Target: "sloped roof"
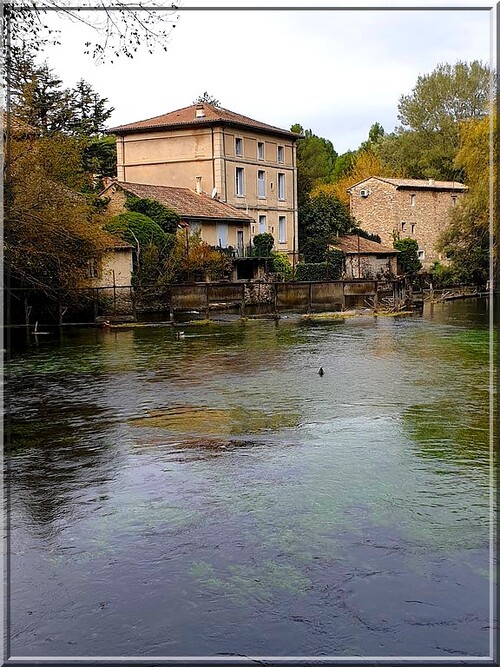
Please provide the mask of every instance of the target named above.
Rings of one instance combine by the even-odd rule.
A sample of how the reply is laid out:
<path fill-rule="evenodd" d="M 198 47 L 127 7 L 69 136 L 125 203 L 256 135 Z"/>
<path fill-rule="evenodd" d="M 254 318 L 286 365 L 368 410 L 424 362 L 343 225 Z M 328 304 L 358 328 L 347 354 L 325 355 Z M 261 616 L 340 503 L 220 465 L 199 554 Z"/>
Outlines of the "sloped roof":
<path fill-rule="evenodd" d="M 453 181 L 443 181 L 431 179 L 426 180 L 420 179 L 390 178 L 376 176 L 372 176 L 362 180 L 348 188 L 348 192 L 352 190 L 355 187 L 373 178 L 380 181 L 386 182 L 396 187 L 396 189 L 407 189 L 405 188 L 414 189 L 452 190 L 463 192 L 468 189 L 464 184 Z"/>
<path fill-rule="evenodd" d="M 334 243 L 330 244 L 330 247 L 338 249 L 347 254 L 373 254 L 397 254 L 399 251 L 393 248 L 381 244 L 371 240 L 366 239 L 356 234 L 350 234 L 338 238 Z"/>
<path fill-rule="evenodd" d="M 292 139 L 299 139 L 302 135 L 264 123 L 226 109 L 205 103 L 195 104 L 155 117 L 115 127 L 108 130 L 109 133 L 120 134 L 126 134 L 154 130 L 172 128 L 179 126 L 202 126 L 222 124 L 241 126 L 269 133 L 282 135 Z M 196 118 L 196 108 L 203 107 L 204 117 Z"/>
<path fill-rule="evenodd" d="M 115 181 L 110 187 L 114 184 L 133 195 L 140 198 L 155 200 L 175 211 L 184 220 L 228 220 L 249 223 L 254 221 L 247 213 L 228 204 L 212 198 L 204 193 L 198 193 L 188 188 L 140 184 L 127 182 Z"/>

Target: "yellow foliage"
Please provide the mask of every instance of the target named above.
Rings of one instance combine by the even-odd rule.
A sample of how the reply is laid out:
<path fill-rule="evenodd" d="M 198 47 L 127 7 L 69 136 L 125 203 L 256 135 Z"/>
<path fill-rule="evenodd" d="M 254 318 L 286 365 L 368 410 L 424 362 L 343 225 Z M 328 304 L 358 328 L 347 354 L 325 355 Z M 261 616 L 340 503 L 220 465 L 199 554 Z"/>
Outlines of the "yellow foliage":
<path fill-rule="evenodd" d="M 392 176 L 377 155 L 371 150 L 363 150 L 358 153 L 349 172 L 335 183 L 324 184 L 316 186 L 311 193 L 311 197 L 321 193 L 332 194 L 345 204 L 349 206 L 349 196 L 347 189 L 356 183 L 372 176 Z"/>

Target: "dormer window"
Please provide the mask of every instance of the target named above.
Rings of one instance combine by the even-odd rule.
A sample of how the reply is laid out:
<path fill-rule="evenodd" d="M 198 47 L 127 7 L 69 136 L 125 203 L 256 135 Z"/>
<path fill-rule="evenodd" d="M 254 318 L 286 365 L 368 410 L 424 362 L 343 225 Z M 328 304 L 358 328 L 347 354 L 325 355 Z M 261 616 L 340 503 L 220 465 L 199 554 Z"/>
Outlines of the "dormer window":
<path fill-rule="evenodd" d="M 196 118 L 201 118 L 205 117 L 204 107 L 202 104 L 198 104 L 196 107 Z"/>

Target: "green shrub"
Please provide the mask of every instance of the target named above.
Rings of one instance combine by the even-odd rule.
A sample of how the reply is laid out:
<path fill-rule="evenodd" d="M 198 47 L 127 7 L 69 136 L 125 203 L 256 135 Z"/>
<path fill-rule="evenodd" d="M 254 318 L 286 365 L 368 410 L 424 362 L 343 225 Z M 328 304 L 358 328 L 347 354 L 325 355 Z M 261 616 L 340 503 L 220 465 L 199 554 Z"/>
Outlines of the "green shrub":
<path fill-rule="evenodd" d="M 299 263 L 296 267 L 296 272 L 295 277 L 297 281 L 321 281 L 329 279 L 329 268 L 327 262 L 321 263 Z"/>
<path fill-rule="evenodd" d="M 159 247 L 163 247 L 168 243 L 169 237 L 161 227 L 149 217 L 143 214 L 134 212 L 125 212 L 111 218 L 104 228 L 111 233 L 118 236 L 126 242 L 131 244 L 137 251 L 137 242 L 140 246 L 144 246 L 153 243 Z"/>
<path fill-rule="evenodd" d="M 345 256 L 343 252 L 337 249 L 328 249 L 325 254 L 325 258 L 328 270 L 329 279 L 333 280 L 337 280 L 341 279 L 343 273 L 344 267 L 344 260 Z"/>
<path fill-rule="evenodd" d="M 283 253 L 276 252 L 272 252 L 271 255 L 272 261 L 270 271 L 278 275 L 278 277 L 285 281 L 290 280 L 293 276 L 293 269 L 288 256 Z"/>
<path fill-rule="evenodd" d="M 176 233 L 178 223 L 181 217 L 174 211 L 157 201 L 152 199 L 132 197 L 128 196 L 125 206 L 129 211 L 139 213 L 145 215 L 150 218 L 160 226 L 162 230 L 168 233 Z"/>
<path fill-rule="evenodd" d="M 452 267 L 443 265 L 439 261 L 435 261 L 430 270 L 430 275 L 434 288 L 440 288 L 452 286 L 457 283 L 457 279 Z"/>
<path fill-rule="evenodd" d="M 422 265 L 418 257 L 418 244 L 415 239 L 407 238 L 399 239 L 401 238 L 395 238 L 393 245 L 395 249 L 399 250 L 398 261 L 401 272 L 407 274 L 417 273 L 422 267 Z"/>
<path fill-rule="evenodd" d="M 262 234 L 258 234 L 254 237 L 253 241 L 254 249 L 254 256 L 259 257 L 269 257 L 271 253 L 274 243 L 274 238 L 272 234 L 268 233 L 264 233 Z"/>

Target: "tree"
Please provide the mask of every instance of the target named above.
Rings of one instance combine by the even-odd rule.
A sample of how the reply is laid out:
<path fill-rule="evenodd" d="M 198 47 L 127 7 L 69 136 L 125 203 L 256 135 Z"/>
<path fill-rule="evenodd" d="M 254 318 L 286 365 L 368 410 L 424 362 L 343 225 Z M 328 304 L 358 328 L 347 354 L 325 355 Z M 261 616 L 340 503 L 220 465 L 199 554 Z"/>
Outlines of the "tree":
<path fill-rule="evenodd" d="M 456 157 L 456 166 L 464 171 L 468 191 L 462 196 L 458 204 L 452 211 L 450 223 L 441 237 L 438 248 L 450 259 L 453 272 L 457 281 L 461 282 L 484 285 L 489 278 L 490 252 L 490 225 L 489 192 L 491 178 L 489 157 L 490 151 L 490 117 L 464 122 L 460 125 L 461 146 Z M 495 118 L 493 138 L 497 139 Z M 496 207 L 493 207 L 493 216 L 497 215 Z M 495 180 L 497 175 L 493 173 Z"/>
<path fill-rule="evenodd" d="M 385 134 L 384 129 L 380 123 L 376 122 L 370 128 L 367 140 L 361 143 L 360 150 L 373 150 L 376 145 L 380 143 Z"/>
<path fill-rule="evenodd" d="M 411 274 L 418 272 L 423 267 L 418 257 L 418 244 L 416 240 L 411 238 L 395 238 L 393 245 L 394 248 L 400 251 L 398 257 L 398 263 L 402 273 Z"/>
<path fill-rule="evenodd" d="M 432 73 L 419 76 L 416 84 L 411 93 L 400 98 L 398 109 L 399 113 L 398 117 L 404 127 L 421 132 L 451 132 L 455 137 L 458 145 L 460 121 L 484 117 L 487 113 L 492 82 L 490 68 L 479 61 L 468 63 L 459 60 L 455 65 L 439 64 Z"/>
<path fill-rule="evenodd" d="M 5 261 L 12 287 L 39 288 L 49 297 L 76 295 L 72 288 L 86 286 L 88 279 L 88 261 L 99 256 L 110 246 L 109 237 L 102 231 L 101 218 L 83 196 L 74 192 L 54 178 L 66 170 L 69 157 L 61 145 L 48 139 L 40 140 L 35 133 L 27 131 L 20 135 L 13 131 L 10 148 L 11 154 L 8 177 L 5 181 L 5 226 L 4 243 Z M 45 160 L 50 154 L 50 166 Z"/>
<path fill-rule="evenodd" d="M 40 0 L 36 2 L 17 3 L 12 0 L 3 4 L 2 22 L 3 33 L 6 37 L 6 43 L 15 47 L 29 45 L 31 52 L 39 52 L 48 44 L 58 43 L 59 31 L 52 29 L 48 23 L 48 15 L 54 15 L 80 25 L 90 28 L 95 38 L 84 43 L 84 52 L 97 60 L 112 59 L 121 56 L 132 58 L 141 47 L 151 53 L 158 46 L 166 51 L 169 38 L 179 16 L 175 14 L 175 4 L 168 8 L 159 0 L 140 1 L 133 4 L 121 0 L 117 0 L 111 5 L 105 0 L 97 0 L 90 5 L 89 11 L 75 8 L 58 0 Z M 13 59 L 11 53 L 7 53 L 7 67 Z"/>
<path fill-rule="evenodd" d="M 311 191 L 313 195 L 324 193 L 335 197 L 347 207 L 349 204 L 349 199 L 348 188 L 361 181 L 372 176 L 393 176 L 399 174 L 391 174 L 376 153 L 371 150 L 360 150 L 356 155 L 349 170 L 337 181 L 333 183 L 319 185 Z"/>
<path fill-rule="evenodd" d="M 384 164 L 395 172 L 407 177 L 424 179 L 463 180 L 464 172 L 455 160 L 460 144 L 460 123 L 467 120 L 483 118 L 487 113 L 490 91 L 493 81 L 490 69 L 478 61 L 467 63 L 459 61 L 455 65 L 441 64 L 430 74 L 419 76 L 411 94 L 401 97 L 398 107 L 401 125 L 395 132 L 385 136 L 378 143 L 376 151 Z"/>
<path fill-rule="evenodd" d="M 299 209 L 299 247 L 304 257 L 306 262 L 325 262 L 325 255 L 328 245 L 332 240 L 334 236 L 344 234 L 351 230 L 354 224 L 347 207 L 333 194 L 321 191 L 314 195 L 310 195 L 305 203 Z"/>
<path fill-rule="evenodd" d="M 297 143 L 297 162 L 298 196 L 299 206 L 307 200 L 307 196 L 316 184 L 327 181 L 332 175 L 337 155 L 332 143 L 328 140 L 322 137 L 315 135 L 310 129 L 304 131 L 300 124 L 293 124 L 290 131 L 305 135 Z"/>
<path fill-rule="evenodd" d="M 215 107 L 220 107 L 221 105 L 220 101 L 214 97 L 209 93 L 206 90 L 202 95 L 199 96 L 193 101 L 193 105 L 194 104 L 204 103 L 209 104 Z"/>
<path fill-rule="evenodd" d="M 62 88 L 62 81 L 46 63 L 38 64 L 32 55 L 21 52 L 10 74 L 11 92 L 11 109 L 15 116 L 31 126 L 40 130 L 43 135 L 52 135 L 58 132 L 79 137 L 100 137 L 105 129 L 105 124 L 111 115 L 114 109 L 108 106 L 108 99 L 102 97 L 83 79 L 78 82 L 74 89 Z"/>
<path fill-rule="evenodd" d="M 72 134 L 79 136 L 83 136 L 90 137 L 102 135 L 106 128 L 106 123 L 115 109 L 112 107 L 107 107 L 108 99 L 100 97 L 88 82 L 81 79 L 72 91 L 71 108 L 71 118 L 68 123 L 66 129 Z"/>

